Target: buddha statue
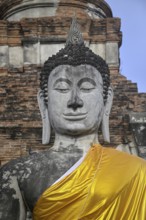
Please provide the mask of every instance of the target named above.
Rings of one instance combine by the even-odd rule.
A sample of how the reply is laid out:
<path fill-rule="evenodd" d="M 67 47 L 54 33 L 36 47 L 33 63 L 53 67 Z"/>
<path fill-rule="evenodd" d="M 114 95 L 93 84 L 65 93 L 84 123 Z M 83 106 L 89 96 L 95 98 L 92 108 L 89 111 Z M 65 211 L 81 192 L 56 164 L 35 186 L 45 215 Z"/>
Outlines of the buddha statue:
<path fill-rule="evenodd" d="M 75 18 L 74 17 L 65 47 L 45 62 L 40 78 L 40 90 L 38 93 L 38 101 L 43 124 L 42 140 L 43 144 L 48 144 L 50 139 L 52 128 L 55 133 L 55 138 L 53 146 L 45 151 L 11 161 L 2 167 L 0 171 L 0 220 L 25 220 L 27 211 L 31 212 L 33 220 L 83 220 L 87 219 L 98 220 L 142 220 L 146 219 L 146 162 L 140 158 L 123 153 L 111 148 L 107 148 L 99 144 L 98 137 L 98 130 L 101 125 L 104 140 L 109 142 L 109 116 L 112 103 L 113 93 L 110 83 L 110 76 L 108 66 L 104 60 L 92 52 L 84 43 Z"/>

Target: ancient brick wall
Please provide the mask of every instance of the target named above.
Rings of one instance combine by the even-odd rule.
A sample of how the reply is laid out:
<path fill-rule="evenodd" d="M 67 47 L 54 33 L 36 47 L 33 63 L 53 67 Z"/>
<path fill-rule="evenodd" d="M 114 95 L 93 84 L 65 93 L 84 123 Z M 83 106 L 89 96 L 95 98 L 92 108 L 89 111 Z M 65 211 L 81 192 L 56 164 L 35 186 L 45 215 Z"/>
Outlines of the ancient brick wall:
<path fill-rule="evenodd" d="M 123 137 L 127 137 L 130 141 L 133 141 L 133 136 L 131 132 L 131 128 L 129 122 L 129 114 L 132 112 L 145 112 L 146 110 L 146 93 L 138 93 L 137 84 L 132 82 L 122 75 L 117 73 L 115 74 L 112 70 L 111 73 L 111 79 L 114 90 L 114 97 L 112 110 L 110 118 L 110 125 L 111 141 L 111 145 L 116 146 L 116 144 L 122 143 L 122 139 Z"/>
<path fill-rule="evenodd" d="M 44 61 L 51 53 L 56 52 L 62 47 L 65 42 L 71 21 L 71 17 L 61 17 L 61 13 L 59 16 L 43 18 L 23 19 L 18 22 L 13 22 L 1 20 L 0 23 L 0 105 L 0 161 L 2 165 L 11 159 L 22 155 L 26 155 L 35 151 L 47 149 L 49 147 L 41 145 L 41 118 L 38 107 L 36 98 L 39 85 L 39 75 Z M 131 134 L 129 126 L 128 115 L 130 111 L 141 112 L 146 111 L 146 94 L 139 94 L 137 90 L 137 85 L 128 80 L 119 73 L 119 56 L 118 51 L 121 44 L 120 19 L 116 18 L 105 18 L 94 20 L 92 20 L 88 17 L 79 16 L 78 20 L 81 26 L 81 31 L 83 32 L 83 36 L 88 46 L 96 52 L 100 47 L 99 54 L 108 62 L 111 73 L 111 79 L 114 90 L 114 101 L 110 121 L 111 143 L 113 147 L 121 143 L 121 138 L 126 133 L 130 139 L 132 134 Z M 102 143 L 102 137 L 100 137 Z"/>

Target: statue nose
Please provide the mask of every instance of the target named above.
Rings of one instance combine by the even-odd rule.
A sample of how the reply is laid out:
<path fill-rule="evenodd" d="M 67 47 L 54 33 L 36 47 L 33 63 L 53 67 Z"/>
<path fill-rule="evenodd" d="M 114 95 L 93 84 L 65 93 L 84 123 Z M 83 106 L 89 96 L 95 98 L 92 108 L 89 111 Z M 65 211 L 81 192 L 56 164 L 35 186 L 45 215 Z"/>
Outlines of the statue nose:
<path fill-rule="evenodd" d="M 81 108 L 83 106 L 83 102 L 82 99 L 80 99 L 78 95 L 73 92 L 71 99 L 68 101 L 67 106 L 69 108 L 73 108 L 71 109 L 76 110 L 77 108 Z"/>

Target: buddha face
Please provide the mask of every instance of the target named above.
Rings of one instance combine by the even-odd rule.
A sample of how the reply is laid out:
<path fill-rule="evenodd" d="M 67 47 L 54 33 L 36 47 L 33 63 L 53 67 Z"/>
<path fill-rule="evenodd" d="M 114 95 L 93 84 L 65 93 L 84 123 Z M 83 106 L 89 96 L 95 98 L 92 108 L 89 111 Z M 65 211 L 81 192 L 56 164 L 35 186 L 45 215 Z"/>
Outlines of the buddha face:
<path fill-rule="evenodd" d="M 93 66 L 87 65 L 80 65 L 75 67 L 68 65 L 62 65 L 55 68 L 51 73 L 49 77 L 48 84 L 48 107 L 49 117 L 51 124 L 55 131 L 61 134 L 70 135 L 82 135 L 92 133 L 98 129 L 99 124 L 101 120 L 103 109 L 104 104 L 103 103 L 103 83 L 102 78 L 100 74 Z"/>

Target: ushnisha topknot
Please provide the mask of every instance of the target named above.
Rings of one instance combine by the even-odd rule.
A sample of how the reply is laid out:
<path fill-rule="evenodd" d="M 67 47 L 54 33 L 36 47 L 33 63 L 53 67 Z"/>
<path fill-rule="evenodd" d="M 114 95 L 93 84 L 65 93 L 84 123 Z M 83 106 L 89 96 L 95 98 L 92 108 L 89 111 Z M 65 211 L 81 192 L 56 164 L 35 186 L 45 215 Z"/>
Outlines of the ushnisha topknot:
<path fill-rule="evenodd" d="M 76 66 L 84 64 L 87 64 L 92 66 L 96 68 L 100 73 L 102 77 L 103 81 L 103 94 L 104 102 L 106 102 L 108 93 L 108 89 L 110 84 L 110 77 L 108 65 L 106 63 L 101 57 L 92 52 L 89 48 L 85 46 L 81 33 L 79 30 L 78 24 L 76 18 L 74 17 L 72 21 L 72 23 L 66 43 L 65 48 L 61 49 L 57 54 L 50 57 L 48 59 L 44 64 L 40 77 L 40 87 L 43 93 L 44 99 L 47 106 L 48 100 L 48 78 L 52 70 L 61 65 L 67 65 Z"/>

